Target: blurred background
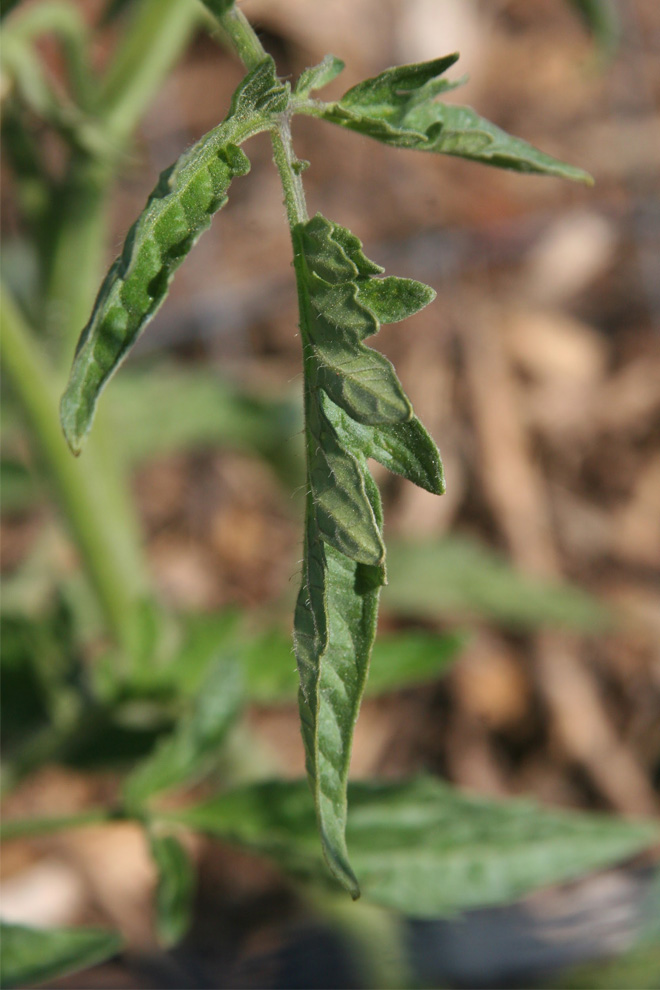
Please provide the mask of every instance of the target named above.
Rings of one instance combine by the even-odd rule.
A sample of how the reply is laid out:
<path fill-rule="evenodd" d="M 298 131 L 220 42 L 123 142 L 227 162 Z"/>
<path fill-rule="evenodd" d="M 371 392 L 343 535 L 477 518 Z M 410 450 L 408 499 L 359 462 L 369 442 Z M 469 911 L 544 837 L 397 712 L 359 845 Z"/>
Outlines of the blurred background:
<path fill-rule="evenodd" d="M 293 79 L 329 51 L 346 61 L 346 71 L 322 94 L 328 99 L 391 64 L 418 61 L 457 50 L 469 82 L 446 99 L 468 104 L 513 134 L 594 174 L 594 189 L 386 147 L 316 120 L 294 120 L 297 154 L 311 163 L 304 175 L 309 207 L 350 228 L 388 273 L 420 279 L 437 289 L 437 301 L 403 325 L 386 326 L 374 343 L 392 359 L 418 414 L 441 447 L 448 489 L 441 500 L 383 471 L 377 474 L 384 497 L 390 583 L 382 595 L 381 631 L 432 634 L 454 656 L 450 670 L 365 701 L 357 729 L 352 767 L 354 776 L 405 776 L 423 769 L 489 796 L 530 794 L 547 804 L 647 817 L 658 813 L 660 789 L 660 8 L 655 0 L 615 3 L 618 27 L 596 40 L 569 3 L 545 0 L 247 0 L 242 4 L 283 76 Z M 259 135 L 246 146 L 252 174 L 233 183 L 228 204 L 175 277 L 170 296 L 106 395 L 107 420 L 128 460 L 150 577 L 161 601 L 175 612 L 234 611 L 287 635 L 298 583 L 302 502 L 300 361 L 295 290 L 282 197 L 267 138 Z M 93 986 L 358 986 L 330 935 L 304 920 L 291 889 L 260 860 L 199 841 L 193 851 L 202 865 L 197 925 L 176 961 L 155 957 L 148 914 L 154 876 L 137 831 L 118 827 L 7 845 L 3 862 L 5 900 L 18 920 L 64 925 L 91 919 L 121 927 L 142 964 L 100 967 Z M 417 958 L 428 963 L 427 984 L 507 986 L 546 970 L 550 943 L 563 964 L 625 947 L 635 924 L 639 876 L 625 871 L 497 920 L 481 917 L 456 932 L 415 930 Z M 52 587 L 77 617 L 90 613 L 75 553 L 32 469 L 31 454 L 10 396 L 5 418 L 2 538 L 4 642 L 15 671 L 19 652 L 50 641 Z M 200 29 L 153 101 L 113 191 L 105 261 L 111 262 L 162 169 L 223 116 L 242 73 L 239 65 Z M 113 793 L 113 767 L 83 770 L 84 759 L 40 767 L 8 796 L 8 812 L 24 815 L 71 810 Z M 251 705 L 248 720 L 282 773 L 298 777 L 304 767 L 294 689 L 288 702 Z M 13 176 L 5 169 L 2 193 L 5 278 L 29 300 L 33 260 Z M 94 59 L 103 65 L 113 47 L 115 21 L 95 36 Z M 62 72 L 57 50 L 47 37 L 39 45 L 50 77 Z M 58 144 L 37 130 L 46 162 L 57 169 Z M 76 0 L 91 23 L 103 5 L 94 0 Z M 570 909 L 574 931 L 557 937 Z M 336 981 L 310 983 L 320 968 Z"/>

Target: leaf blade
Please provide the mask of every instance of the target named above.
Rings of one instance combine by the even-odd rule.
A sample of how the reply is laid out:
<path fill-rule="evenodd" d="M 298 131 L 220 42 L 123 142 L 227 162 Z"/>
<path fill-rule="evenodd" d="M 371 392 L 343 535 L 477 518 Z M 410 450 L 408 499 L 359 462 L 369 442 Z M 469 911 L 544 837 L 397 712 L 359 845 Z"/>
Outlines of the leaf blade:
<path fill-rule="evenodd" d="M 60 413 L 63 432 L 73 452 L 78 454 L 90 428 L 100 394 L 145 327 L 163 303 L 175 272 L 200 235 L 210 224 L 212 216 L 227 202 L 227 190 L 233 178 L 247 173 L 251 163 L 237 145 L 268 125 L 269 115 L 283 108 L 288 98 L 288 90 L 276 80 L 273 60 L 268 57 L 247 75 L 235 93 L 230 111 L 225 121 L 202 138 L 162 174 L 141 215 L 128 233 L 121 255 L 112 265 L 100 289 L 90 319 L 79 340 L 68 384 L 61 402 Z"/>
<path fill-rule="evenodd" d="M 0 956 L 0 977 L 3 987 L 10 988 L 28 984 L 39 983 L 83 969 L 104 961 L 119 952 L 122 946 L 121 936 L 117 933 L 105 930 L 79 928 L 39 929 L 2 922 L 0 926 L 0 935 L 2 939 L 2 952 Z"/>
<path fill-rule="evenodd" d="M 347 832 L 353 862 L 366 898 L 413 917 L 437 918 L 468 909 L 512 902 L 550 884 L 567 882 L 590 871 L 611 866 L 650 847 L 658 838 L 658 822 L 633 823 L 602 815 L 544 808 L 520 799 L 501 802 L 461 792 L 434 778 L 420 778 L 404 782 L 357 782 L 349 785 L 351 812 Z M 322 880 L 321 864 L 316 849 L 313 810 L 302 781 L 261 783 L 176 814 L 179 821 L 262 852 L 309 880 Z"/>
<path fill-rule="evenodd" d="M 155 898 L 156 928 L 159 939 L 164 947 L 169 948 L 180 942 L 187 932 L 191 924 L 195 883 L 195 872 L 188 853 L 174 835 L 165 835 L 151 834 L 150 839 L 150 852 L 158 873 L 158 877 Z"/>
<path fill-rule="evenodd" d="M 436 101 L 439 94 L 461 84 L 448 82 L 440 77 L 457 61 L 458 55 L 454 54 L 440 59 L 392 68 L 350 89 L 336 103 L 327 103 L 317 114 L 338 125 L 364 134 L 392 146 L 451 155 L 514 171 L 557 177 L 592 185 L 593 178 L 582 169 L 569 165 L 537 149 L 524 140 L 513 137 L 475 112 L 472 108 Z"/>
<path fill-rule="evenodd" d="M 238 713 L 243 695 L 241 670 L 233 657 L 221 657 L 208 670 L 198 693 L 188 711 L 182 716 L 172 732 L 158 743 L 150 755 L 131 772 L 124 782 L 124 799 L 130 807 L 139 807 L 155 794 L 191 782 L 202 772 L 218 750 Z"/>
<path fill-rule="evenodd" d="M 368 470 L 364 451 L 349 430 L 341 430 L 341 415 L 370 435 L 375 430 L 412 421 L 412 408 L 388 360 L 362 342 L 380 328 L 376 308 L 390 313 L 411 307 L 410 299 L 402 303 L 400 281 L 382 280 L 370 309 L 368 287 L 361 302 L 357 293 L 383 270 L 364 255 L 359 239 L 349 231 L 319 215 L 293 229 L 294 258 L 300 302 L 305 378 L 305 420 L 308 491 L 302 580 L 294 620 L 294 643 L 300 678 L 299 704 L 308 778 L 312 790 L 323 852 L 331 872 L 356 898 L 360 887 L 349 861 L 345 835 L 347 813 L 346 792 L 353 732 L 365 686 L 375 633 L 380 588 L 385 582 L 382 508 L 378 489 Z M 415 282 L 415 304 L 429 300 L 431 291 Z"/>

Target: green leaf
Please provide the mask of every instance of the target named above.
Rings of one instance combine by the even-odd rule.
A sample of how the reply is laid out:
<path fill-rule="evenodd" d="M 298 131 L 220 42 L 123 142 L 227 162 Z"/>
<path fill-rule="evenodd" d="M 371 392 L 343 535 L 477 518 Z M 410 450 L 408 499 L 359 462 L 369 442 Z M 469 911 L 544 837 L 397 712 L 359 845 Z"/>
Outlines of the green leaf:
<path fill-rule="evenodd" d="M 439 635 L 418 631 L 380 636 L 374 642 L 368 680 L 365 689 L 366 695 L 373 696 L 433 680 L 443 675 L 465 644 L 466 636 L 458 632 Z M 264 704 L 293 701 L 298 680 L 290 638 L 279 630 L 270 629 L 246 642 L 241 652 L 247 684 L 247 693 L 252 700 Z"/>
<path fill-rule="evenodd" d="M 241 670 L 235 659 L 220 658 L 208 671 L 195 698 L 187 711 L 180 719 L 173 732 L 158 743 L 151 755 L 130 774 L 124 785 L 125 801 L 132 807 L 138 807 L 154 794 L 175 787 L 193 783 L 195 779 L 206 771 L 221 745 L 239 710 L 243 696 Z"/>
<path fill-rule="evenodd" d="M 360 451 L 365 458 L 373 458 L 391 471 L 404 477 L 434 494 L 441 495 L 445 490 L 443 467 L 439 452 L 434 442 L 419 420 L 414 416 L 406 422 L 374 427 L 366 427 L 354 421 L 330 402 L 326 402 L 323 406 L 329 420 L 342 440 Z"/>
<path fill-rule="evenodd" d="M 172 835 L 160 835 L 152 834 L 150 838 L 150 851 L 158 872 L 158 879 L 155 900 L 157 934 L 164 947 L 169 948 L 180 942 L 187 932 L 191 924 L 195 883 L 195 871 L 188 854 L 176 837 Z"/>
<path fill-rule="evenodd" d="M 411 405 L 389 361 L 362 342 L 380 329 L 379 313 L 389 318 L 417 310 L 432 298 L 432 290 L 415 283 L 403 287 L 400 280 L 376 279 L 383 269 L 366 258 L 356 235 L 319 215 L 293 228 L 294 257 L 300 302 L 305 381 L 305 432 L 307 467 L 307 500 L 302 581 L 295 612 L 294 641 L 300 677 L 299 701 L 308 775 L 314 796 L 322 847 L 331 871 L 355 898 L 359 893 L 358 881 L 349 863 L 345 841 L 346 787 L 353 731 L 365 685 L 376 627 L 379 590 L 385 579 L 380 495 L 367 467 L 366 450 L 393 448 L 388 462 L 414 480 L 435 478 L 436 491 L 441 471 L 438 450 L 413 417 Z"/>
<path fill-rule="evenodd" d="M 273 60 L 268 57 L 247 75 L 234 94 L 230 111 L 225 121 L 202 138 L 162 175 L 143 212 L 129 232 L 120 257 L 113 264 L 101 287 L 90 319 L 79 340 L 69 382 L 61 403 L 62 427 L 71 449 L 77 454 L 91 425 L 99 395 L 146 325 L 164 301 L 173 275 L 200 235 L 210 224 L 212 216 L 226 203 L 228 186 L 234 177 L 244 175 L 249 169 L 249 161 L 238 145 L 249 137 L 268 127 L 274 115 L 284 109 L 288 100 L 288 88 L 277 81 Z"/>
<path fill-rule="evenodd" d="M 308 108 L 310 112 L 341 126 L 367 135 L 392 146 L 452 155 L 515 171 L 560 177 L 591 184 L 592 178 L 581 169 L 566 164 L 540 151 L 521 139 L 513 137 L 480 116 L 472 108 L 436 101 L 438 95 L 461 84 L 449 82 L 441 77 L 458 59 L 457 53 L 431 61 L 392 68 L 349 89 L 340 100 L 324 105 L 322 109 Z"/>
<path fill-rule="evenodd" d="M 411 279 L 395 277 L 362 279 L 358 283 L 358 301 L 373 313 L 381 324 L 395 323 L 415 314 L 434 300 L 436 296 L 435 291 L 428 286 Z"/>
<path fill-rule="evenodd" d="M 297 396 L 269 397 L 257 394 L 223 378 L 214 370 L 202 367 L 178 368 L 161 360 L 140 371 L 129 369 L 117 379 L 109 398 L 109 416 L 117 436 L 122 437 L 123 452 L 132 463 L 178 451 L 221 445 L 260 456 L 270 464 L 289 489 L 300 482 L 302 471 L 302 449 L 290 440 L 302 431 L 302 410 Z"/>
<path fill-rule="evenodd" d="M 327 54 L 318 65 L 305 69 L 301 75 L 295 88 L 296 96 L 308 97 L 311 92 L 322 88 L 328 84 L 343 71 L 345 64 L 342 60 L 331 54 Z"/>
<path fill-rule="evenodd" d="M 606 630 L 612 626 L 611 610 L 583 590 L 566 583 L 535 580 L 517 571 L 498 554 L 469 538 L 452 537 L 436 541 L 396 543 L 390 546 L 388 557 L 389 581 L 386 596 L 387 609 L 412 617 L 435 620 L 442 616 L 455 619 L 482 617 L 513 629 L 531 629 L 556 626 L 596 632 Z"/>
<path fill-rule="evenodd" d="M 634 823 L 600 815 L 545 809 L 524 800 L 498 802 L 461 792 L 440 781 L 427 777 L 405 782 L 357 782 L 348 786 L 351 811 L 346 836 L 365 897 L 410 916 L 433 918 L 477 907 L 511 902 L 544 886 L 572 880 L 587 872 L 611 866 L 649 847 L 660 836 L 658 823 Z M 269 855 L 286 868 L 307 879 L 323 879 L 321 862 L 316 847 L 313 807 L 302 782 L 273 781 L 254 785 L 172 814 L 179 822 Z"/>
<path fill-rule="evenodd" d="M 2 950 L 0 957 L 0 981 L 6 990 L 28 984 L 40 983 L 90 967 L 115 955 L 121 950 L 122 940 L 118 933 L 90 928 L 41 930 L 18 925 L 0 923 Z"/>

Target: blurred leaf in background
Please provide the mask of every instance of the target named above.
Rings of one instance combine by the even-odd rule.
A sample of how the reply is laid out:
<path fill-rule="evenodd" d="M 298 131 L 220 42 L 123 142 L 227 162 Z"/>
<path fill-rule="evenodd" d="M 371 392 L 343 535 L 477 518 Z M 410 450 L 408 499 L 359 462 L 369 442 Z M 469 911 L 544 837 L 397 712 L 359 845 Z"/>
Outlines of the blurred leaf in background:
<path fill-rule="evenodd" d="M 2 951 L 0 957 L 0 979 L 3 987 L 8 990 L 29 984 L 44 983 L 48 980 L 84 969 L 110 958 L 121 950 L 123 940 L 117 933 L 93 928 L 59 929 L 40 930 L 23 926 L 1 923 L 0 928 Z"/>
<path fill-rule="evenodd" d="M 474 907 L 508 903 L 540 887 L 573 879 L 587 872 L 612 865 L 648 847 L 660 835 L 657 823 L 627 822 L 602 816 L 551 810 L 518 800 L 499 802 L 461 792 L 440 781 L 426 777 L 404 782 L 354 783 L 349 785 L 350 814 L 346 839 L 366 898 L 414 917 L 439 917 Z M 169 814 L 167 818 L 271 856 L 284 868 L 298 876 L 328 883 L 317 840 L 314 810 L 305 781 L 277 781 L 254 785 Z"/>

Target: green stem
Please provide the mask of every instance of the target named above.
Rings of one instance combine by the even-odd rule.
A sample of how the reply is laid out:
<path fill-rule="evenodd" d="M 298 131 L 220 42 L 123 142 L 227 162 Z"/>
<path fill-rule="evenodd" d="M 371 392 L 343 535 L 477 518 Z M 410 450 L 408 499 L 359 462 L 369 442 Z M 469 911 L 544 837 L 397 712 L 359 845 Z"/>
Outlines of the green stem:
<path fill-rule="evenodd" d="M 293 147 L 290 128 L 290 111 L 285 111 L 280 117 L 277 127 L 271 134 L 275 163 L 278 169 L 284 192 L 288 219 L 291 232 L 298 223 L 305 222 L 308 218 L 303 186 L 301 178 L 302 164 L 296 157 Z M 213 0 L 204 0 L 220 24 L 231 46 L 249 71 L 266 58 L 267 54 L 251 24 L 239 9 L 233 4 L 219 13 L 215 12 Z"/>
<path fill-rule="evenodd" d="M 119 645 L 131 654 L 134 647 L 134 617 L 136 601 L 143 593 L 141 577 L 124 554 L 124 536 L 112 513 L 108 513 L 107 496 L 95 465 L 83 465 L 72 458 L 60 429 L 58 421 L 56 383 L 18 308 L 8 294 L 4 291 L 0 319 L 1 335 L 0 344 L 4 370 L 20 404 L 44 464 L 53 483 L 61 508 L 82 555 L 109 625 Z"/>
<path fill-rule="evenodd" d="M 266 53 L 254 29 L 243 13 L 233 4 L 220 13 L 214 12 L 212 0 L 204 0 L 211 11 L 215 15 L 223 30 L 230 44 L 245 66 L 249 70 L 253 69 L 266 57 Z"/>
<path fill-rule="evenodd" d="M 289 119 L 286 115 L 282 115 L 276 131 L 270 132 L 274 155 L 274 160 L 278 170 L 284 193 L 288 220 L 291 233 L 297 224 L 306 222 L 308 218 L 305 196 L 301 176 L 301 164 L 295 155 L 292 142 Z"/>
<path fill-rule="evenodd" d="M 77 336 L 86 322 L 98 287 L 103 260 L 109 187 L 114 177 L 112 168 L 97 162 L 85 153 L 73 151 L 67 174 L 53 201 L 50 224 L 54 234 L 48 249 L 44 283 L 44 320 L 47 339 L 57 341 L 57 351 L 64 366 L 68 366 Z"/>
<path fill-rule="evenodd" d="M 0 838 L 3 842 L 19 838 L 29 838 L 42 836 L 69 829 L 107 823 L 112 821 L 126 820 L 127 816 L 119 809 L 98 808 L 66 816 L 48 817 L 39 817 L 27 819 L 19 819 L 4 821 L 0 827 Z"/>
<path fill-rule="evenodd" d="M 163 85 L 163 81 L 186 46 L 196 25 L 200 22 L 200 10 L 192 0 L 144 0 L 127 30 L 125 38 L 104 79 L 101 96 L 102 116 L 108 135 L 122 153 L 125 143 L 139 122 L 146 109 Z"/>

